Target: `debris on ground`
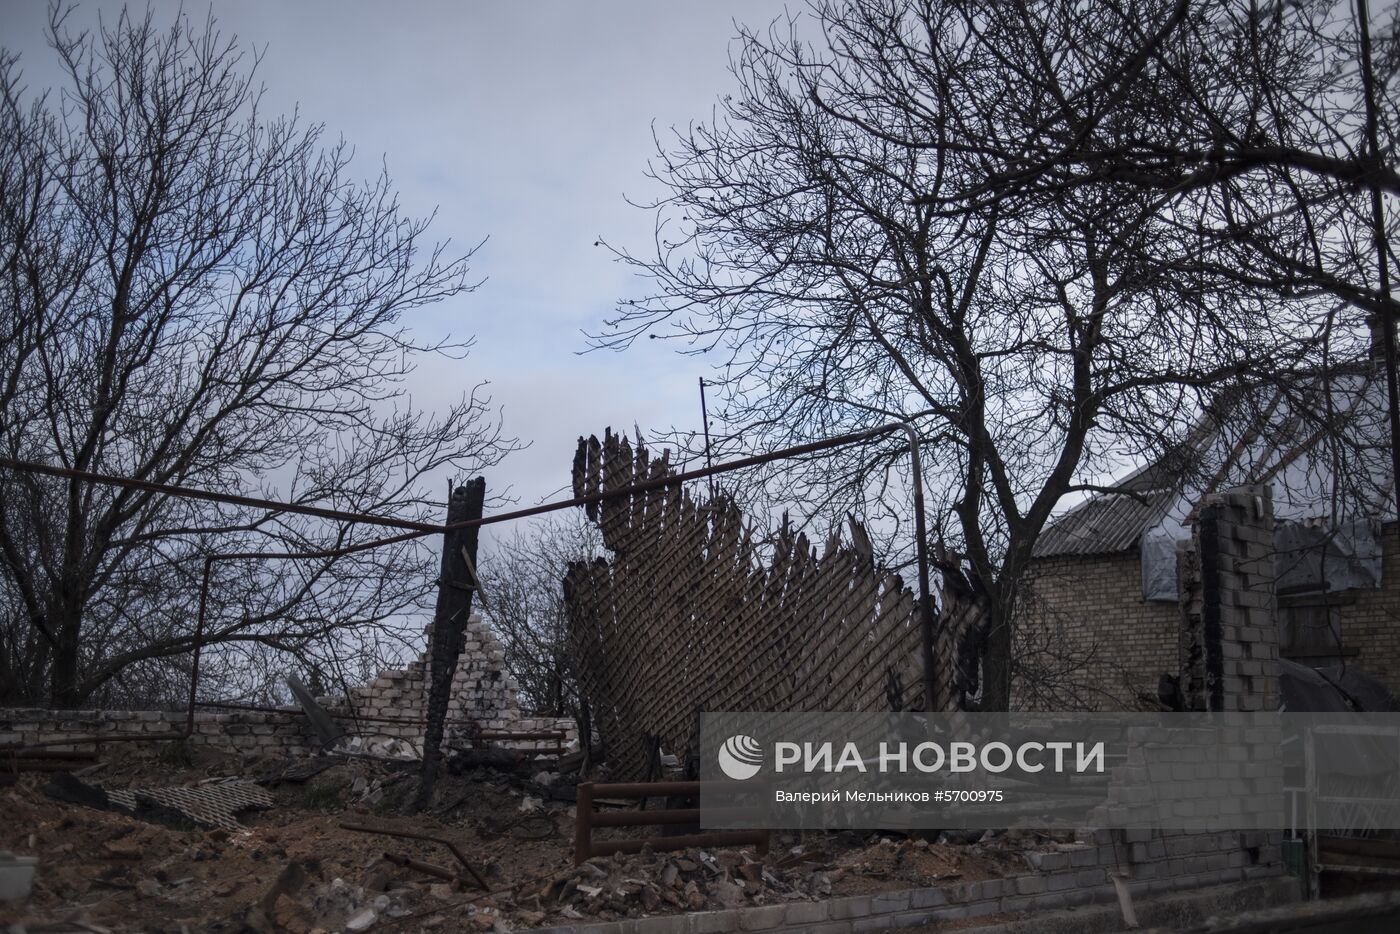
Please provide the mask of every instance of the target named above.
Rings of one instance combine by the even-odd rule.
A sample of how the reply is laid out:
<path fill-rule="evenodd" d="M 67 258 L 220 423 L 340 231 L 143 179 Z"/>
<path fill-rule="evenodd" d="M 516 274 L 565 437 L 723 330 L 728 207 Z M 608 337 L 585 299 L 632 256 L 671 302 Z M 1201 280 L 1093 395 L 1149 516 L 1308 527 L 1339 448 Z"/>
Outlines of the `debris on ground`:
<path fill-rule="evenodd" d="M 0 794 L 0 849 L 39 860 L 27 901 L 5 903 L 5 918 L 35 928 L 59 922 L 117 932 L 152 931 L 408 931 L 431 930 L 508 931 L 546 925 L 853 895 L 1025 872 L 1025 850 L 1056 845 L 1055 839 L 1001 834 L 962 843 L 854 833 L 774 833 L 769 853 L 716 847 L 601 857 L 573 866 L 573 780 L 542 764 L 528 771 L 471 766 L 439 776 L 431 809 L 408 815 L 418 781 L 413 765 L 371 758 L 324 757 L 293 761 L 198 750 L 176 768 L 156 750 L 132 746 L 105 756 L 100 768 L 79 778 L 65 773 L 22 775 Z M 649 828 L 607 828 L 601 840 L 644 835 Z M 206 809 L 221 798 L 234 821 Z M 252 799 L 258 809 L 234 807 Z M 374 828 L 371 834 L 341 824 Z"/>

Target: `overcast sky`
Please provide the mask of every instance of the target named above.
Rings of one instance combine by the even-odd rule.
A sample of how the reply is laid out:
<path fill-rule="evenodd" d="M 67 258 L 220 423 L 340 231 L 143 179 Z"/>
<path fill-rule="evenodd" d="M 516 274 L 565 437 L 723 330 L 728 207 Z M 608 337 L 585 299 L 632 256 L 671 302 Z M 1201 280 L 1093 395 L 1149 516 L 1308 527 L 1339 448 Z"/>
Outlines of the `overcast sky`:
<path fill-rule="evenodd" d="M 431 409 L 483 378 L 504 412 L 507 431 L 533 444 L 487 475 L 496 493 L 509 484 L 523 505 L 552 497 L 566 488 L 576 436 L 614 427 L 699 429 L 698 378 L 706 373 L 703 363 L 646 340 L 629 352 L 582 354 L 585 330 L 597 328 L 619 299 L 638 293 L 641 283 L 594 241 L 643 249 L 651 240 L 652 216 L 625 203 L 658 193 L 645 176 L 654 131 L 709 118 L 715 101 L 734 86 L 726 67 L 736 19 L 759 27 L 784 14 L 785 4 L 771 0 L 712 2 L 563 2 L 335 2 L 243 0 L 213 4 L 219 28 L 266 52 L 258 71 L 270 110 L 300 112 L 357 146 L 357 167 L 369 176 L 384 158 L 409 213 L 438 211 L 434 232 L 464 247 L 490 237 L 474 261 L 474 272 L 488 281 L 477 291 L 414 314 L 410 323 L 422 337 L 476 335 L 477 347 L 465 362 L 426 362 L 409 384 L 416 406 Z M 26 78 L 32 89 L 52 82 L 51 57 L 44 44 L 46 3 L 0 0 L 0 43 L 21 53 Z M 73 16 L 74 27 L 114 18 L 121 4 L 85 2 Z M 169 22 L 180 4 L 156 2 L 157 21 Z M 202 21 L 206 6 L 187 0 L 183 9 Z"/>

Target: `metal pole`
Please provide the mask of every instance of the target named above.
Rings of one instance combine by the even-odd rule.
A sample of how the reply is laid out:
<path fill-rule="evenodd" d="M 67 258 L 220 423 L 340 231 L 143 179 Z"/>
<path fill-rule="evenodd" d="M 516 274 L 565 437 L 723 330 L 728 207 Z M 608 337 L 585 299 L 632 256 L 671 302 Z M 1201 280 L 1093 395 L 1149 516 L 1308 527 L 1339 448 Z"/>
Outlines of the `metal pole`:
<path fill-rule="evenodd" d="M 706 466 L 709 470 L 713 468 L 711 456 L 711 442 L 705 392 L 705 381 L 702 376 L 699 379 L 700 399 L 702 407 L 702 422 L 704 434 Z M 715 497 L 715 487 L 712 475 L 709 480 L 710 497 L 712 501 Z"/>
<path fill-rule="evenodd" d="M 1389 308 L 1391 301 L 1390 277 L 1383 197 L 1377 175 L 1382 166 L 1378 134 L 1378 125 L 1367 0 L 1356 0 L 1365 109 L 1372 216 L 1372 232 L 1378 267 L 1378 287 L 1385 309 L 1376 313 L 1380 315 L 1388 404 L 1388 418 L 1391 437 L 1392 494 L 1395 498 L 1395 507 L 1400 514 L 1400 448 L 1396 445 L 1400 436 L 1400 382 L 1397 378 L 1396 317 Z"/>
<path fill-rule="evenodd" d="M 929 712 L 935 711 L 938 697 L 936 663 L 934 648 L 936 626 L 930 592 L 931 587 L 928 555 L 921 457 L 917 432 L 908 422 L 899 422 L 899 426 L 904 430 L 908 438 L 911 463 L 915 517 L 916 552 L 919 576 L 920 602 L 921 643 L 924 671 L 924 683 L 925 707 Z"/>
<path fill-rule="evenodd" d="M 215 556 L 206 556 L 204 560 L 200 594 L 198 606 L 196 631 L 194 640 L 188 710 L 186 728 L 186 737 L 193 737 L 200 660 L 212 566 Z"/>
<path fill-rule="evenodd" d="M 581 782 L 576 787 L 576 808 L 574 866 L 580 866 L 590 858 L 593 814 L 593 782 Z"/>

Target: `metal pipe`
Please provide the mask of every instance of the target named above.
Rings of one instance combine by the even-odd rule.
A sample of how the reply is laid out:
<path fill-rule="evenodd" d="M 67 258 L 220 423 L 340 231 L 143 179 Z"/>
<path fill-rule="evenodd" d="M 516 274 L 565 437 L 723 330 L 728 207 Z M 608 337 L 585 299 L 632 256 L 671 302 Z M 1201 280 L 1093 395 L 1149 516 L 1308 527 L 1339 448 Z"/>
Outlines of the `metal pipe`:
<path fill-rule="evenodd" d="M 378 827 L 348 822 L 339 823 L 341 829 L 371 834 L 433 842 L 444 846 L 483 890 L 489 890 L 489 885 L 468 860 L 455 843 L 448 839 L 430 834 Z"/>
<path fill-rule="evenodd" d="M 403 855 L 386 852 L 382 854 L 385 860 L 398 866 L 415 870 L 421 873 L 451 882 L 459 882 L 460 876 L 445 868 Z"/>
<path fill-rule="evenodd" d="M 192 657 L 191 680 L 189 694 L 189 706 L 187 714 L 186 735 L 193 736 L 198 683 L 198 678 L 212 565 L 215 558 L 207 555 L 204 561 L 198 606 L 196 630 Z"/>
<path fill-rule="evenodd" d="M 691 824 L 698 825 L 702 812 L 700 808 L 679 808 L 648 811 L 631 810 L 595 813 L 592 819 L 593 827 L 645 826 L 652 825 Z"/>
<path fill-rule="evenodd" d="M 29 743 L 17 743 L 0 747 L 0 755 L 14 753 L 24 754 L 28 750 L 59 746 L 96 744 L 101 745 L 114 742 L 162 741 L 186 738 L 186 732 L 179 730 L 149 733 L 117 733 L 97 735 L 78 735 Z"/>
<path fill-rule="evenodd" d="M 245 506 L 276 512 L 291 512 L 350 522 L 374 524 L 420 531 L 427 534 L 441 530 L 439 526 L 415 521 L 263 499 L 188 487 L 183 487 L 41 463 L 4 457 L 0 457 L 0 467 L 102 484 L 127 487 L 174 496 Z"/>
<path fill-rule="evenodd" d="M 704 434 L 706 468 L 712 467 L 711 448 L 708 413 L 705 392 L 705 381 L 701 376 L 699 380 L 700 398 L 702 409 L 702 422 Z M 709 485 L 711 499 L 715 499 L 715 486 L 712 478 Z"/>
<path fill-rule="evenodd" d="M 921 458 L 918 435 L 908 420 L 896 423 L 907 433 L 911 463 L 915 519 L 915 542 L 919 579 L 921 635 L 921 646 L 923 659 L 925 706 L 928 711 L 935 711 L 937 702 L 936 661 L 934 652 L 935 630 L 936 626 L 930 592 L 931 578 L 928 554 Z"/>
<path fill-rule="evenodd" d="M 581 782 L 576 787 L 576 808 L 574 862 L 576 866 L 581 865 L 591 857 L 591 840 L 594 815 L 593 806 L 593 794 L 594 784 L 590 782 Z"/>

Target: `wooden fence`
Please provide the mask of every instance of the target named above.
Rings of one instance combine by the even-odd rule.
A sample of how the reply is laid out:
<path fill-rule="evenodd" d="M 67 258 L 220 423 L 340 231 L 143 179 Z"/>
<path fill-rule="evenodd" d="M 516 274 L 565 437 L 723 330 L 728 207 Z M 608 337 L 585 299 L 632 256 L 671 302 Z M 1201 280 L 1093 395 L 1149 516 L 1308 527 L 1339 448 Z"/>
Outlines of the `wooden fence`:
<path fill-rule="evenodd" d="M 612 776 L 632 780 L 653 779 L 656 746 L 683 757 L 693 749 L 699 711 L 859 711 L 907 709 L 921 702 L 923 670 L 915 595 L 896 574 L 876 566 L 865 530 L 852 520 L 846 538 L 830 537 L 820 555 L 804 534 L 781 528 L 768 560 L 760 561 L 754 532 L 734 504 L 724 496 L 702 503 L 674 486 L 597 502 L 585 507 L 614 558 L 572 565 L 563 584 L 581 688 L 592 707 L 594 724 L 605 744 Z M 603 442 L 581 438 L 573 470 L 574 494 L 580 497 L 672 474 L 667 460 L 608 431 Z M 941 671 L 939 709 L 953 709 L 958 704 L 958 659 L 968 657 L 965 639 L 982 617 L 980 593 L 956 568 L 941 568 L 940 623 L 934 656 Z"/>

